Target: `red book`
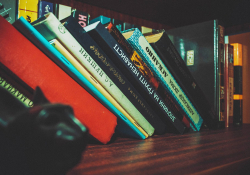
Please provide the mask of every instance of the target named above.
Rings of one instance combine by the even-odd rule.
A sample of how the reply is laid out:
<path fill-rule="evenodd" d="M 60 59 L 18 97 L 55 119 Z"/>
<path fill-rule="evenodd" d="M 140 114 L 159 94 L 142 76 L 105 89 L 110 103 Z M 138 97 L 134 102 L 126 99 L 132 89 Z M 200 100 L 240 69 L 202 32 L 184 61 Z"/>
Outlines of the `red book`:
<path fill-rule="evenodd" d="M 52 103 L 61 103 L 70 105 L 74 110 L 75 115 L 88 129 L 90 134 L 99 141 L 105 144 L 109 142 L 115 130 L 117 123 L 116 116 L 112 113 L 69 76 L 44 54 L 2 17 L 0 15 L 0 62 L 9 69 L 34 90 L 38 85 L 42 89 L 47 99 Z"/>

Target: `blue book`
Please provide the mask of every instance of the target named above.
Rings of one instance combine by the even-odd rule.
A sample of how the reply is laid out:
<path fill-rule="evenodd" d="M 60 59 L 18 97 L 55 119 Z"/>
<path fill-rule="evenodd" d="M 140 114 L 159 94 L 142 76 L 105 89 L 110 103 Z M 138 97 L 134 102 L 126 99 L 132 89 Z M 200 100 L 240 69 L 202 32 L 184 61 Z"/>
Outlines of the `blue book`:
<path fill-rule="evenodd" d="M 50 12 L 54 13 L 53 12 L 53 3 L 41 0 L 40 2 L 39 0 L 38 7 L 38 18 L 39 18 Z"/>
<path fill-rule="evenodd" d="M 35 28 L 22 17 L 21 17 L 12 25 L 18 30 L 26 37 L 36 46 L 42 51 L 60 67 L 85 89 L 92 95 L 96 98 L 106 107 L 111 111 L 117 116 L 118 123 L 117 128 L 118 131 L 131 136 L 135 138 L 144 139 L 146 138 L 131 122 L 104 97 L 82 74 L 78 72 L 74 66 L 68 62 L 66 58 L 49 43 Z"/>
<path fill-rule="evenodd" d="M 144 61 L 154 74 L 155 77 L 159 80 L 166 90 L 172 96 L 176 103 L 176 104 L 180 106 L 184 113 L 192 124 L 190 125 L 194 131 L 199 131 L 203 122 L 203 120 L 200 115 L 196 108 L 194 106 L 189 99 L 186 94 L 179 85 L 171 73 L 168 69 L 162 62 L 160 58 L 148 42 L 144 36 L 140 31 L 139 29 L 135 28 L 130 30 L 124 31 L 122 32 L 124 36 L 133 48 L 135 49 L 142 59 Z"/>

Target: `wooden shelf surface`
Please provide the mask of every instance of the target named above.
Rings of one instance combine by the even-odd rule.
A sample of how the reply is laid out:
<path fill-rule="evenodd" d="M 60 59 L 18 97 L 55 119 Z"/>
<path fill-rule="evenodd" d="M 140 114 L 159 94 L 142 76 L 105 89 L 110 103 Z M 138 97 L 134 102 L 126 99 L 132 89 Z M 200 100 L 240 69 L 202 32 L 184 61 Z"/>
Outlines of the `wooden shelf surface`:
<path fill-rule="evenodd" d="M 106 145 L 89 144 L 83 155 L 81 162 L 70 171 L 67 175 L 97 174 L 105 174 L 160 174 L 228 174 L 250 174 L 250 124 L 245 124 L 241 127 L 233 127 L 217 130 L 210 130 L 204 129 L 199 132 L 190 132 L 182 135 L 168 134 L 158 136 L 158 135 L 149 138 L 145 140 L 139 140 L 128 138 L 116 138 L 113 142 Z"/>

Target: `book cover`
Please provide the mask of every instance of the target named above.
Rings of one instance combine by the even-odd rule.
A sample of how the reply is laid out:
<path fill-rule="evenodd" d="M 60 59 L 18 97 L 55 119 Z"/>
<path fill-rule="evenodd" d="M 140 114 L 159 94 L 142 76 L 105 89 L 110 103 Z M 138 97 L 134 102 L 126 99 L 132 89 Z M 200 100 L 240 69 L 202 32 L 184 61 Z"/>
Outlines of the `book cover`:
<path fill-rule="evenodd" d="M 54 4 L 50 2 L 42 0 L 40 0 L 38 4 L 38 18 L 39 18 L 48 13 L 51 12 L 53 13 L 54 11 L 53 12 L 54 8 Z"/>
<path fill-rule="evenodd" d="M 1 0 L 0 5 L 0 15 L 4 17 L 6 20 L 12 24 L 16 19 L 17 13 L 17 1 L 15 0 L 9 1 L 11 0 Z"/>
<path fill-rule="evenodd" d="M 91 69 L 92 71 L 91 73 L 105 88 L 107 90 L 112 94 L 120 104 L 129 114 L 135 118 L 138 123 L 148 134 L 150 137 L 154 133 L 154 129 L 152 126 L 141 114 L 132 104 L 127 98 L 127 97 L 122 94 L 120 90 L 105 73 L 95 62 L 82 46 L 79 43 L 68 31 L 52 13 L 50 13 L 39 19 L 33 23 L 32 23 L 35 28 L 49 41 L 56 38 L 65 46 L 80 63 L 90 71 Z"/>
<path fill-rule="evenodd" d="M 191 125 L 190 125 L 194 131 L 199 131 L 202 124 L 203 120 L 198 112 L 189 99 L 183 91 L 182 89 L 176 81 L 172 74 L 168 69 L 163 63 L 160 58 L 151 46 L 146 39 L 138 29 L 132 29 L 128 31 L 125 31 L 122 33 L 123 35 L 131 45 L 138 53 L 143 60 L 146 64 L 151 70 L 160 82 L 161 84 L 164 88 L 171 96 L 177 105 L 179 105 L 182 112 L 187 118 L 190 121 Z"/>
<path fill-rule="evenodd" d="M 233 59 L 234 50 L 233 46 L 229 44 L 225 44 L 225 62 L 224 71 L 225 77 L 224 81 L 225 97 L 225 127 L 229 127 L 229 124 L 232 123 L 233 119 L 233 106 L 234 98 L 233 100 L 234 92 L 234 57 Z M 231 123 L 230 121 L 231 119 Z"/>
<path fill-rule="evenodd" d="M 49 43 L 54 47 L 66 58 L 68 62 L 74 66 L 76 70 L 84 76 L 96 89 L 90 87 L 92 90 L 94 94 L 92 95 L 94 96 L 105 105 L 116 115 L 118 120 L 117 122 L 118 124 L 116 128 L 118 132 L 123 134 L 124 135 L 131 136 L 135 138 L 137 138 L 144 139 L 148 137 L 148 135 L 142 128 L 129 114 L 103 87 L 77 60 L 76 58 L 72 56 L 72 54 L 68 52 L 68 50 L 56 39 L 54 39 Z M 105 99 L 100 98 L 100 92 L 105 98 Z M 108 104 L 111 103 L 112 105 Z M 116 109 L 113 108 L 115 107 Z"/>
<path fill-rule="evenodd" d="M 69 62 L 68 62 L 66 57 L 63 56 L 66 55 L 70 55 L 70 54 L 65 48 L 63 53 L 65 53 L 64 55 L 62 54 L 54 48 L 51 44 L 53 44 L 57 41 L 50 42 L 50 43 L 30 24 L 23 18 L 20 18 L 12 25 L 16 28 L 35 45 L 60 67 L 78 83 L 90 93 L 118 117 L 120 121 L 119 122 L 120 125 L 128 125 L 127 126 L 127 131 L 132 129 L 135 132 L 133 136 L 133 137 L 145 139 L 145 136 L 135 128 L 133 124 L 129 121 L 127 121 L 126 117 L 111 104 L 106 97 L 103 96 L 100 92 L 93 84 L 97 84 L 97 83 L 85 69 L 85 71 L 81 69 L 81 70 L 75 68 L 77 63 L 79 68 L 80 67 L 78 62 L 75 59 L 74 66 Z M 126 133 L 126 130 L 122 130 L 123 133 Z M 57 43 L 58 46 L 61 43 Z M 117 127 L 119 131 L 119 126 L 117 126 Z M 128 132 L 132 134 L 132 131 Z M 105 94 L 106 96 L 109 94 Z M 126 128 L 125 126 L 122 128 Z M 61 47 L 63 47 L 62 44 Z M 89 83 L 92 82 L 92 84 Z"/>
<path fill-rule="evenodd" d="M 238 126 L 242 125 L 243 103 L 243 98 L 242 77 L 242 44 L 238 43 L 233 43 L 230 45 L 233 45 L 234 49 L 234 98 L 233 96 L 234 101 L 233 108 L 234 106 L 233 113 L 233 125 Z"/>
<path fill-rule="evenodd" d="M 163 120 L 166 125 L 167 123 L 169 127 L 165 128 L 170 131 L 175 132 L 183 133 L 185 129 L 183 123 L 178 120 L 175 115 L 164 102 L 150 82 L 145 78 L 143 74 L 139 71 L 137 67 L 128 57 L 127 53 L 122 49 L 118 43 L 105 28 L 101 23 L 97 22 L 93 24 L 86 27 L 85 29 L 90 35 L 93 38 L 106 54 L 123 73 L 127 78 L 130 82 L 145 99 L 148 104 L 153 108 L 155 113 Z M 170 130 L 170 126 L 172 130 Z"/>
<path fill-rule="evenodd" d="M 177 117 L 180 120 L 184 123 L 187 128 L 190 128 L 190 123 L 186 117 L 182 112 L 179 106 L 175 103 L 173 99 L 170 95 L 164 88 L 154 75 L 150 68 L 145 64 L 140 56 L 132 47 L 124 37 L 121 32 L 118 31 L 118 30 L 113 23 L 111 23 L 106 27 L 109 32 L 113 37 L 120 45 L 123 49 L 128 55 L 132 62 L 137 66 L 139 70 L 152 85 L 156 90 L 163 98 L 165 102 Z"/>
<path fill-rule="evenodd" d="M 18 17 L 19 19 L 22 15 L 28 22 L 32 23 L 31 22 L 35 21 L 38 17 L 38 4 L 39 0 L 18 0 Z"/>
<path fill-rule="evenodd" d="M 72 10 L 71 16 L 73 16 L 75 18 L 82 28 L 88 25 L 89 25 L 90 14 L 86 12 L 81 11 L 76 9 Z"/>
<path fill-rule="evenodd" d="M 103 143 L 109 142 L 114 132 L 117 122 L 117 117 L 105 107 L 69 76 L 45 55 L 25 37 L 9 23 L 4 18 L 0 17 L 1 30 L 0 35 L 1 42 L 0 45 L 0 62 L 4 65 L 11 71 L 30 86 L 34 90 L 38 85 L 42 90 L 50 102 L 68 104 L 74 109 L 75 116 L 88 128 L 91 135 L 98 140 Z"/>
<path fill-rule="evenodd" d="M 81 31 L 80 27 L 73 18 L 69 18 L 67 22 L 64 25 L 85 49 L 88 52 L 98 65 L 121 91 L 128 99 L 138 110 L 143 116 L 155 129 L 155 133 L 157 134 L 161 134 L 165 133 L 165 130 L 166 126 L 162 121 L 155 113 L 153 110 L 144 99 L 136 90 L 134 87 L 112 61 L 98 45 L 91 37 L 88 32 L 84 32 L 84 30 Z M 116 96 L 116 94 L 113 95 Z"/>
<path fill-rule="evenodd" d="M 183 83 L 187 83 L 185 86 L 191 94 L 193 90 L 193 94 L 191 96 L 202 111 L 209 111 L 201 114 L 204 119 L 213 120 L 205 122 L 210 128 L 214 128 L 218 127 L 220 128 L 225 126 L 225 122 L 222 120 L 221 113 L 221 106 L 220 102 L 221 90 L 221 78 L 222 80 L 221 71 L 221 67 L 224 67 L 221 63 L 224 59 L 224 46 L 223 27 L 220 25 L 218 20 L 213 20 L 205 22 L 191 25 L 168 30 L 166 32 L 172 42 L 171 47 L 175 47 L 171 53 L 172 55 L 172 59 L 165 59 L 165 62 L 169 62 L 169 65 L 174 66 L 171 70 L 177 70 L 182 78 Z M 196 97 L 195 91 L 199 91 L 199 88 L 205 96 L 204 100 L 200 99 Z M 195 89 L 191 86 L 194 81 L 197 88 Z M 206 106 L 201 104 L 205 102 L 207 98 L 208 102 Z M 210 105 L 213 108 L 210 110 Z"/>

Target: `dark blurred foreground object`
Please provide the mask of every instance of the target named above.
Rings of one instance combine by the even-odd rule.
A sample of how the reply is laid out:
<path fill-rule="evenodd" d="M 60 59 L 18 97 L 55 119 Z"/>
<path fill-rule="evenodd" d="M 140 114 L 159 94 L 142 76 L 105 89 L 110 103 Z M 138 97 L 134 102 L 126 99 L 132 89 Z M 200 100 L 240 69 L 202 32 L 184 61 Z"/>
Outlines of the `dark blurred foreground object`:
<path fill-rule="evenodd" d="M 51 175 L 64 174 L 76 165 L 80 160 L 87 143 L 87 129 L 74 117 L 72 108 L 70 106 L 59 104 L 52 104 L 47 101 L 40 88 L 36 89 L 33 101 L 35 107 L 29 108 L 26 107 L 11 94 L 7 90 L 0 87 L 0 167 L 1 174 L 37 175 L 42 174 Z"/>

